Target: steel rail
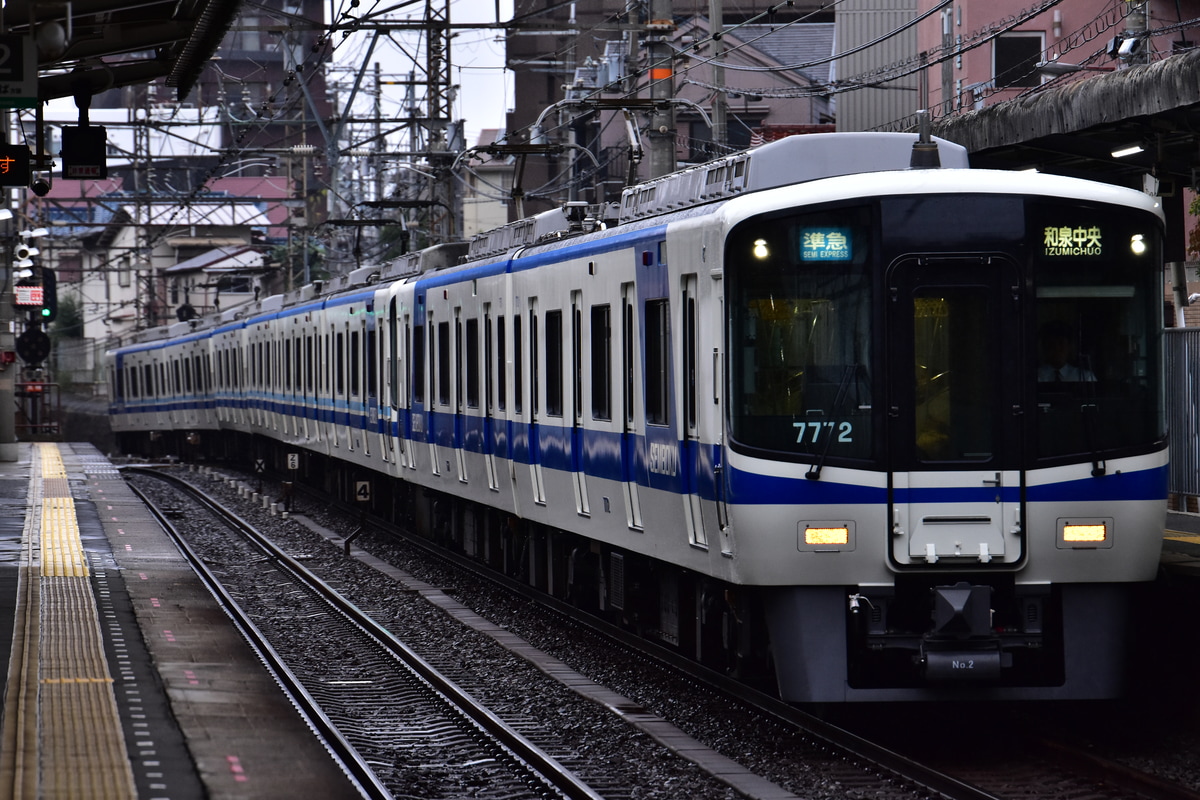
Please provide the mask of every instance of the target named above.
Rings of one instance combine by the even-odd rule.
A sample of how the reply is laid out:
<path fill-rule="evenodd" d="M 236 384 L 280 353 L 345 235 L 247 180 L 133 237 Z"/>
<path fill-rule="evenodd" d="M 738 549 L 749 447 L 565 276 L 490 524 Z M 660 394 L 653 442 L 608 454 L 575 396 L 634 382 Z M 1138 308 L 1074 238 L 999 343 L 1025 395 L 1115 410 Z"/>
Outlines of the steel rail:
<path fill-rule="evenodd" d="M 404 541 L 521 597 L 533 601 L 568 620 L 641 655 L 647 656 L 687 675 L 711 685 L 833 750 L 887 772 L 896 779 L 917 787 L 942 800 L 1005 800 L 999 796 L 921 763 L 693 661 L 610 623 L 581 613 L 572 606 L 505 575 L 488 569 L 472 559 L 439 547 L 392 524 L 369 516 L 368 522 L 383 532 L 403 537 Z M 350 508 L 335 501 L 337 508 Z"/>
<path fill-rule="evenodd" d="M 451 706 L 505 748 L 541 780 L 570 800 L 604 800 L 601 796 L 559 762 L 521 734 L 398 639 L 389 631 L 269 540 L 259 534 L 254 527 L 197 487 L 180 478 L 151 469 L 129 467 L 127 471 L 145 474 L 169 483 L 190 495 L 243 534 L 280 566 L 314 589 L 329 603 L 431 686 Z"/>
<path fill-rule="evenodd" d="M 379 780 L 368 764 L 345 738 L 250 618 L 170 521 L 161 509 L 135 486 L 129 484 L 132 491 L 139 497 L 183 554 L 219 605 L 252 648 L 309 726 L 323 741 L 326 748 L 364 798 L 371 800 L 393 800 L 393 795 Z M 129 471 L 152 475 L 157 478 L 169 477 L 152 471 L 132 467 Z"/>

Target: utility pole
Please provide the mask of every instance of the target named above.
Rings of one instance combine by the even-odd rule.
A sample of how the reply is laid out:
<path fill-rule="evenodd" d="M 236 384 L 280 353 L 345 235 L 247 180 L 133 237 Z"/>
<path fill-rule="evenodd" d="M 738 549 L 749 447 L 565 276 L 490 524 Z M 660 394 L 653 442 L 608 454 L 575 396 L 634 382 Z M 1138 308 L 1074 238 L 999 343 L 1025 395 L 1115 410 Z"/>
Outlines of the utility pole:
<path fill-rule="evenodd" d="M 662 102 L 656 105 L 650 116 L 650 123 L 648 153 L 649 177 L 654 178 L 674 172 L 676 168 L 675 147 L 675 120 L 674 109 L 670 102 L 674 97 L 673 55 L 669 40 L 674 28 L 672 0 L 650 0 L 650 20 L 647 26 L 647 45 L 651 99 Z"/>
<path fill-rule="evenodd" d="M 711 118 L 712 122 L 711 137 L 714 147 L 714 155 L 720 155 L 724 153 L 728 145 L 727 116 L 727 99 L 724 87 L 725 80 L 723 30 L 723 0 L 709 0 L 710 34 L 712 45 L 712 84 L 717 87 L 711 102 Z"/>
<path fill-rule="evenodd" d="M 433 204 L 430 209 L 432 217 L 430 228 L 436 232 L 438 241 L 451 241 L 461 236 L 461 196 L 450 170 L 457 152 L 452 149 L 457 143 L 451 141 L 452 73 L 450 59 L 450 0 L 444 0 L 439 8 L 437 0 L 427 0 L 425 14 L 427 29 L 427 114 L 429 130 L 429 162 L 438 179 L 433 186 Z"/>
<path fill-rule="evenodd" d="M 1129 55 L 1127 60 L 1130 65 L 1150 64 L 1150 48 L 1147 25 L 1146 0 L 1128 0 L 1129 12 L 1125 20 L 1126 28 L 1126 38 L 1135 40 L 1135 47 Z"/>

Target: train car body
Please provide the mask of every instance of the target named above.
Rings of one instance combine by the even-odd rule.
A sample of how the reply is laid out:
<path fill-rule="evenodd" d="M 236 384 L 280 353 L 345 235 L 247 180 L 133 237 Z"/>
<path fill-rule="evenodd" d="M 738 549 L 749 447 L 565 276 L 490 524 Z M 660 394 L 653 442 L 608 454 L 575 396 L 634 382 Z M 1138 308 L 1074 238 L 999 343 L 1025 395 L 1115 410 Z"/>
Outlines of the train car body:
<path fill-rule="evenodd" d="M 1161 210 L 1154 198 L 1130 190 L 1053 176 L 969 170 L 962 148 L 938 141 L 943 169 L 907 169 L 914 135 L 830 134 L 795 137 L 626 190 L 620 210 L 587 217 L 572 207 L 484 234 L 469 245 L 446 245 L 214 320 L 202 320 L 110 352 L 113 427 L 133 449 L 145 447 L 148 434 L 253 437 L 253 448 L 303 452 L 386 482 L 396 511 L 428 531 L 578 604 L 598 609 L 710 663 L 736 672 L 757 653 L 769 654 L 780 695 L 794 701 L 1111 698 L 1122 689 L 1131 589 L 1156 576 L 1165 512 L 1167 454 L 1161 383 Z"/>

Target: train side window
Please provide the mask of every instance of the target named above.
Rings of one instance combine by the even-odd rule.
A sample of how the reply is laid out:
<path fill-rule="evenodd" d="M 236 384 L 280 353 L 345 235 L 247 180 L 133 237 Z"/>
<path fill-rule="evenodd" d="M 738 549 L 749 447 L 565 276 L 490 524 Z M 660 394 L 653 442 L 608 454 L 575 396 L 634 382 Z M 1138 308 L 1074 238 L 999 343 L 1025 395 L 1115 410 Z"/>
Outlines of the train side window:
<path fill-rule="evenodd" d="M 306 390 L 310 395 L 313 391 L 314 381 L 314 337 L 310 335 L 305 337 L 305 350 L 304 354 L 305 364 L 304 370 L 305 374 L 304 378 Z"/>
<path fill-rule="evenodd" d="M 687 430 L 694 435 L 697 425 L 697 329 L 695 287 L 695 280 L 693 276 L 689 281 L 685 290 L 683 312 L 683 364 L 684 402 L 683 411 Z"/>
<path fill-rule="evenodd" d="M 545 313 L 546 382 L 546 411 L 548 415 L 559 417 L 563 416 L 563 326 L 561 309 Z"/>
<path fill-rule="evenodd" d="M 611 420 L 612 416 L 611 402 L 612 378 L 611 350 L 612 346 L 610 310 L 609 304 L 591 307 L 591 358 L 592 418 L 599 420 Z"/>
<path fill-rule="evenodd" d="M 479 319 L 471 318 L 466 321 L 466 339 L 465 343 L 466 361 L 466 374 L 465 378 L 467 407 L 478 408 L 480 404 L 480 387 L 479 374 L 480 370 L 479 351 Z"/>
<path fill-rule="evenodd" d="M 124 369 L 114 369 L 113 373 L 115 377 L 115 394 L 118 401 L 124 400 L 126 396 L 124 385 Z"/>
<path fill-rule="evenodd" d="M 499 410 L 504 412 L 507 408 L 506 337 L 506 326 L 505 317 L 499 316 L 496 321 L 497 328 L 496 332 L 497 352 L 496 372 L 497 378 L 497 405 Z"/>
<path fill-rule="evenodd" d="M 540 410 L 539 399 L 540 371 L 539 348 L 538 321 L 535 304 L 531 301 L 532 306 L 529 313 L 530 390 L 530 412 L 532 417 L 536 418 Z"/>
<path fill-rule="evenodd" d="M 495 387 L 493 363 L 494 342 L 493 323 L 489 304 L 485 304 L 483 324 L 484 346 L 482 357 L 482 363 L 484 372 L 483 379 L 483 386 L 485 409 L 485 414 L 490 416 L 494 408 L 494 391 Z"/>
<path fill-rule="evenodd" d="M 464 360 L 463 323 L 461 317 L 461 309 L 455 309 L 455 322 L 454 365 L 456 370 L 454 391 L 455 397 L 455 407 L 458 412 L 462 412 L 464 400 Z"/>
<path fill-rule="evenodd" d="M 362 355 L 360 344 L 360 334 L 358 330 L 350 332 L 349 342 L 350 346 L 349 355 L 349 364 L 350 378 L 349 383 L 351 396 L 358 397 L 360 394 L 360 368 Z"/>
<path fill-rule="evenodd" d="M 138 374 L 135 366 L 131 366 L 126 368 L 128 375 L 127 381 L 129 397 L 132 399 L 139 397 L 138 388 Z"/>
<path fill-rule="evenodd" d="M 155 394 L 153 376 L 154 373 L 151 365 L 148 364 L 143 366 L 143 382 L 145 389 L 145 393 L 149 396 L 154 396 Z"/>
<path fill-rule="evenodd" d="M 623 295 L 622 310 L 622 361 L 623 395 L 623 410 L 626 428 L 632 426 L 635 421 L 636 397 L 635 393 L 636 385 L 634 373 L 636 340 L 635 335 L 635 320 L 633 300 L 634 290 L 632 284 L 625 284 L 622 288 Z"/>
<path fill-rule="evenodd" d="M 411 384 L 414 401 L 420 403 L 425 402 L 425 385 L 424 378 L 426 369 L 425 358 L 425 328 L 421 326 L 414 326 L 412 333 L 412 362 L 413 366 Z"/>
<path fill-rule="evenodd" d="M 572 292 L 572 314 L 571 321 L 572 327 L 571 346 L 572 408 L 573 422 L 577 425 L 581 423 L 583 411 L 582 406 L 583 379 L 582 374 L 582 313 L 580 307 L 582 297 L 580 291 Z"/>
<path fill-rule="evenodd" d="M 336 360 L 335 379 L 336 395 L 343 395 L 345 392 L 345 334 L 340 332 L 336 334 L 335 345 L 335 356 Z"/>
<path fill-rule="evenodd" d="M 181 389 L 182 383 L 180 375 L 180 366 L 178 360 L 172 360 L 173 381 L 172 390 L 172 395 L 177 395 L 181 393 Z"/>
<path fill-rule="evenodd" d="M 522 319 L 520 315 L 514 315 L 513 320 L 514 358 L 514 411 L 519 414 L 523 412 L 523 360 L 522 337 Z"/>
<path fill-rule="evenodd" d="M 448 321 L 437 324 L 436 369 L 437 400 L 440 405 L 447 406 L 451 403 L 451 354 L 450 325 Z"/>
<path fill-rule="evenodd" d="M 389 404 L 394 409 L 398 409 L 400 405 L 401 367 L 403 361 L 400 357 L 400 320 L 396 298 L 392 298 L 389 305 L 388 330 L 388 350 L 391 361 L 388 373 L 390 383 Z"/>
<path fill-rule="evenodd" d="M 669 302 L 666 298 L 646 301 L 645 403 L 647 424 L 668 425 L 670 421 L 669 408 L 669 345 Z"/>
<path fill-rule="evenodd" d="M 365 348 L 366 389 L 368 397 L 378 397 L 378 372 L 377 368 L 378 350 L 375 330 L 367 329 L 364 336 Z"/>

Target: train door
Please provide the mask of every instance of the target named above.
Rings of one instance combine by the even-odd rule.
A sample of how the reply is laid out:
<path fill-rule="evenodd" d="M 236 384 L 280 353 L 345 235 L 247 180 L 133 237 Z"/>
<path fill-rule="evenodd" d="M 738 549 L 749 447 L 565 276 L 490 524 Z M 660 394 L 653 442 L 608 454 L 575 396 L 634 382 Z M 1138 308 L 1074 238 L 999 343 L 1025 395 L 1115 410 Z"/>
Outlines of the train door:
<path fill-rule="evenodd" d="M 635 283 L 622 284 L 621 334 L 622 431 L 622 466 L 627 522 L 629 529 L 641 531 L 643 527 L 639 490 L 636 471 L 637 459 L 637 440 L 640 432 L 637 388 L 642 384 L 636 378 L 638 367 L 636 355 L 638 351 L 637 315 L 636 311 L 637 293 Z"/>
<path fill-rule="evenodd" d="M 582 516 L 590 516 L 590 501 L 584 459 L 584 407 L 583 340 L 583 296 L 581 291 L 573 291 L 571 295 L 570 377 L 571 384 L 569 418 L 570 442 L 574 497 L 577 513 Z"/>
<path fill-rule="evenodd" d="M 379 352 L 380 356 L 379 377 L 381 384 L 380 392 L 383 400 L 379 405 L 383 416 L 380 426 L 380 445 L 382 457 L 385 461 L 395 463 L 395 436 L 394 425 L 398 419 L 399 397 L 399 366 L 402 362 L 399 353 L 399 327 L 398 304 L 396 298 L 392 297 L 388 305 L 387 315 L 383 322 L 387 335 L 380 341 Z"/>
<path fill-rule="evenodd" d="M 708 537 L 703 517 L 700 490 L 711 471 L 711 459 L 705 458 L 700 436 L 698 387 L 699 347 L 697 277 L 693 274 L 684 276 L 681 295 L 682 333 L 681 385 L 682 395 L 683 443 L 681 457 L 683 485 L 684 516 L 691 544 L 701 547 L 708 547 Z"/>
<path fill-rule="evenodd" d="M 888 428 L 891 477 L 892 558 L 897 564 L 954 568 L 984 563 L 1014 563 L 1023 556 L 1020 450 L 1023 439 L 1020 390 L 1022 383 L 1020 304 L 1021 283 L 1017 266 L 1002 256 L 940 256 L 909 256 L 894 262 L 888 273 L 886 348 L 888 371 Z"/>

